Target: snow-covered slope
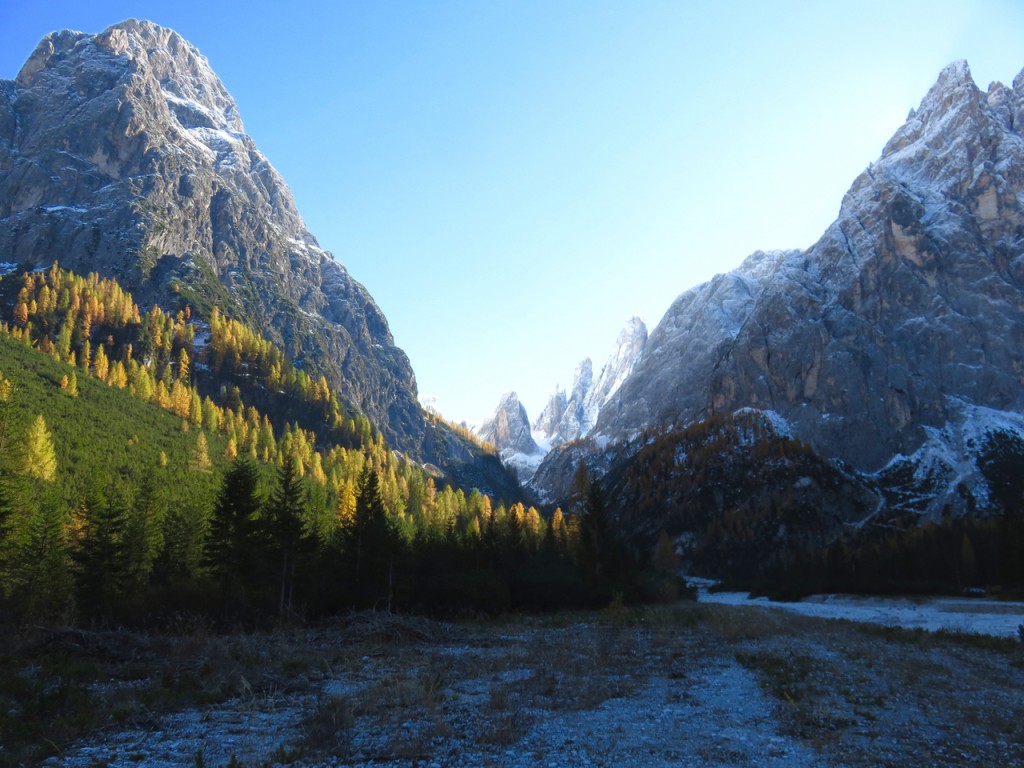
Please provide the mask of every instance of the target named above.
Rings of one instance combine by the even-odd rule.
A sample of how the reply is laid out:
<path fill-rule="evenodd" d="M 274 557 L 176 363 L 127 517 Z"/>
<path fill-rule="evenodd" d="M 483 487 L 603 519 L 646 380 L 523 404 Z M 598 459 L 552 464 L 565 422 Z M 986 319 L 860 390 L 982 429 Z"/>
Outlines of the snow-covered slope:
<path fill-rule="evenodd" d="M 1010 499 L 1000 499 L 1005 472 L 1017 473 L 1017 459 L 1024 455 L 1024 414 L 995 410 L 969 403 L 957 398 L 951 398 L 949 406 L 954 418 L 941 428 L 925 427 L 926 439 L 918 449 L 908 456 L 898 454 L 874 476 L 888 489 L 888 505 L 891 511 L 915 513 L 935 522 L 951 511 L 986 511 L 999 508 Z M 1005 459 L 1010 459 L 1010 466 L 999 466 Z"/>

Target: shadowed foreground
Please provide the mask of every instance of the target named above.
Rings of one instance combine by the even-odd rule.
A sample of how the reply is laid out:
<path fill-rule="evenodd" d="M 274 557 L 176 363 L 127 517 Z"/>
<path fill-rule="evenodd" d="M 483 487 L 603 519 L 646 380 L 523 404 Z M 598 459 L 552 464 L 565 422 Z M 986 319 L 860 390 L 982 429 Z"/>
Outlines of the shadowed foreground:
<path fill-rule="evenodd" d="M 621 610 L 452 625 L 384 614 L 358 614 L 316 627 L 263 634 L 212 636 L 199 627 L 183 627 L 173 635 L 61 632 L 21 637 L 5 661 L 2 702 L 5 747 L 0 759 L 72 766 L 368 765 L 861 766 L 1009 765 L 1024 762 L 1024 645 L 1016 640 L 892 629 L 794 616 L 755 608 L 687 604 L 665 609 Z"/>

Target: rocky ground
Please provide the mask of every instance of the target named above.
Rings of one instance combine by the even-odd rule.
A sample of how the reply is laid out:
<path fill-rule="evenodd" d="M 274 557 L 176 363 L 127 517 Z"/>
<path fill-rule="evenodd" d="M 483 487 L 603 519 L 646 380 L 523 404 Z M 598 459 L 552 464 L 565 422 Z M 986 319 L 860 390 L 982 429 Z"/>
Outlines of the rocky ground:
<path fill-rule="evenodd" d="M 607 611 L 480 623 L 446 624 L 381 614 L 359 614 L 315 627 L 264 634 L 212 635 L 195 626 L 162 636 L 72 632 L 26 635 L 4 660 L 14 683 L 0 697 L 6 720 L 0 762 L 76 766 L 260 766 L 264 765 L 451 766 L 858 766 L 1023 765 L 1024 756 L 1024 644 L 1014 639 L 896 629 L 798 616 L 756 607 L 686 604 L 668 608 Z M 56 708 L 35 736 L 23 730 L 54 685 L 66 687 L 59 695 L 83 708 L 76 733 L 74 705 Z"/>

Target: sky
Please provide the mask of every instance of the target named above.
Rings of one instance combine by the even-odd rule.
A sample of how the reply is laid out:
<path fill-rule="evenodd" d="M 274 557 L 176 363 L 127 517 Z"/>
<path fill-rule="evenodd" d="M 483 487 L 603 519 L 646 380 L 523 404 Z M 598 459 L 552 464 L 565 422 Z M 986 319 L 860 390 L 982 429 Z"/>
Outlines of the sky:
<path fill-rule="evenodd" d="M 1014 0 L 692 2 L 644 0 L 338 0 L 334 2 L 157 2 L 0 0 L 0 78 L 13 78 L 43 35 L 63 27 L 94 33 L 128 17 L 143 18 L 174 29 L 203 52 L 237 102 L 247 132 L 289 184 L 309 230 L 370 292 L 386 315 L 396 342 L 410 357 L 421 395 L 432 397 L 447 418 L 478 424 L 490 415 L 504 392 L 515 391 L 534 420 L 557 384 L 569 389 L 578 361 L 590 356 L 598 373 L 627 320 L 639 315 L 652 330 L 678 294 L 740 264 L 755 249 L 809 248 L 836 217 L 843 195 L 952 60 L 966 59 L 980 88 L 996 80 L 1009 84 L 1024 67 L 1024 3 Z"/>

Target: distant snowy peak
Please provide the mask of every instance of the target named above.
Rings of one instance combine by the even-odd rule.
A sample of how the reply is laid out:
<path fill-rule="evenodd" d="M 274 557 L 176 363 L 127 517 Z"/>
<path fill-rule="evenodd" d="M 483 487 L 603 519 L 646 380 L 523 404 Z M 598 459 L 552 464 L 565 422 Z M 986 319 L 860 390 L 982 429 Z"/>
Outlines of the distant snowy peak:
<path fill-rule="evenodd" d="M 649 335 L 645 324 L 639 317 L 632 317 L 617 337 L 615 350 L 603 367 L 599 375 L 584 398 L 581 429 L 581 434 L 585 435 L 591 432 L 597 422 L 600 411 L 612 403 L 622 384 L 629 376 L 643 352 Z"/>
<path fill-rule="evenodd" d="M 515 392 L 510 392 L 503 395 L 495 411 L 494 416 L 483 423 L 477 430 L 477 435 L 482 439 L 497 446 L 502 463 L 516 474 L 520 481 L 524 483 L 530 480 L 543 459 L 545 452 L 533 439 L 526 411 Z"/>
<path fill-rule="evenodd" d="M 615 349 L 595 379 L 591 360 L 587 357 L 577 366 L 571 392 L 567 397 L 565 390 L 557 388 L 533 426 L 540 439 L 553 447 L 561 443 L 579 438 L 589 433 L 597 422 L 601 409 L 611 402 L 639 359 L 646 345 L 647 333 L 646 325 L 638 318 L 632 317 L 617 337 Z"/>
<path fill-rule="evenodd" d="M 533 454 L 541 453 L 540 449 L 532 438 L 529 422 L 525 408 L 519 400 L 516 392 L 510 392 L 503 395 L 492 418 L 484 422 L 476 432 L 482 439 L 495 445 L 503 455 L 516 453 Z"/>
<path fill-rule="evenodd" d="M 533 432 L 545 439 L 550 440 L 560 433 L 560 423 L 568 407 L 568 398 L 565 390 L 557 386 L 544 408 L 533 424 Z"/>
<path fill-rule="evenodd" d="M 647 342 L 647 328 L 641 319 L 635 317 L 630 319 L 617 338 L 615 349 L 595 379 L 591 358 L 585 358 L 576 367 L 570 392 L 558 386 L 531 427 L 525 409 L 514 392 L 504 394 L 494 413 L 476 432 L 479 436 L 497 447 L 503 463 L 514 470 L 523 483 L 530 481 L 547 452 L 563 443 L 583 437 L 592 429 L 602 408 L 615 401 L 616 394 L 642 354 Z"/>

